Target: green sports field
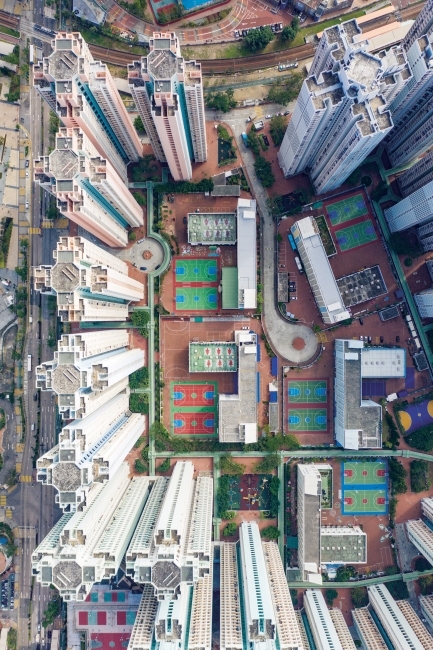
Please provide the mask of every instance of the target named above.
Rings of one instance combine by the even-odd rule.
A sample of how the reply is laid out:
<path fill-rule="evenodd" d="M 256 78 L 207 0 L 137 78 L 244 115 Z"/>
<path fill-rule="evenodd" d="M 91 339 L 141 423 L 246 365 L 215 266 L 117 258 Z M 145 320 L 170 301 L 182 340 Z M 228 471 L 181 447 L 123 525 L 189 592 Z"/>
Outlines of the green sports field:
<path fill-rule="evenodd" d="M 326 380 L 302 380 L 296 381 L 290 380 L 288 383 L 288 403 L 326 403 L 327 399 L 327 384 Z"/>
<path fill-rule="evenodd" d="M 370 462 L 343 462 L 343 474 L 344 486 L 353 485 L 359 486 L 378 485 L 386 485 L 387 481 L 387 467 L 385 461 L 374 461 Z"/>
<path fill-rule="evenodd" d="M 216 260 L 202 259 L 177 259 L 175 266 L 175 275 L 176 283 L 188 284 L 192 283 L 201 282 L 207 283 L 212 282 L 216 282 L 218 277 L 218 268 Z"/>
<path fill-rule="evenodd" d="M 295 409 L 289 406 L 288 413 L 288 432 L 299 431 L 307 432 L 312 431 L 327 431 L 327 408 L 318 409 L 304 408 Z"/>
<path fill-rule="evenodd" d="M 335 235 L 340 249 L 343 252 L 350 250 L 371 242 L 377 240 L 377 236 L 370 218 L 360 223 L 355 224 L 346 228 L 340 229 L 335 231 Z"/>
<path fill-rule="evenodd" d="M 326 210 L 329 216 L 332 225 L 336 226 L 340 224 L 360 217 L 368 214 L 368 212 L 363 196 L 359 194 L 326 206 Z"/>
<path fill-rule="evenodd" d="M 351 514 L 356 514 L 360 515 L 367 514 L 386 514 L 388 509 L 386 489 L 350 490 L 344 490 L 344 495 L 342 507 L 342 514 L 346 515 Z"/>
<path fill-rule="evenodd" d="M 216 287 L 176 287 L 175 301 L 177 310 L 193 311 L 214 310 L 218 309 L 218 292 Z"/>

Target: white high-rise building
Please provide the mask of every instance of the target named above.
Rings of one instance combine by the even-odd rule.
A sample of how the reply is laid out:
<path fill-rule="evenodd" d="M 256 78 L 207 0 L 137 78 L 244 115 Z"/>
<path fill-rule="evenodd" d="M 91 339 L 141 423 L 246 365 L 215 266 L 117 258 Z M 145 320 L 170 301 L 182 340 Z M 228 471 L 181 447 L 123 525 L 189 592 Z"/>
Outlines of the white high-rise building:
<path fill-rule="evenodd" d="M 433 317 L 433 287 L 429 288 L 418 293 L 413 296 L 419 312 L 422 319 L 423 318 L 429 318 Z"/>
<path fill-rule="evenodd" d="M 128 465 L 123 462 L 113 478 L 103 484 L 95 483 L 88 496 L 87 504 L 83 510 L 64 514 L 50 532 L 32 553 L 32 571 L 38 582 L 45 586 L 54 585 L 64 600 L 85 600 L 94 583 L 114 576 L 117 572 L 149 494 L 151 480 L 147 477 L 138 477 L 130 478 Z"/>
<path fill-rule="evenodd" d="M 396 650 L 429 650 L 420 641 L 398 605 L 384 584 L 368 586 L 368 592 L 370 603 L 390 640 Z"/>
<path fill-rule="evenodd" d="M 58 315 L 62 322 L 87 321 L 91 322 L 106 321 L 125 321 L 129 314 L 129 302 L 144 299 L 144 284 L 128 276 L 128 265 L 110 253 L 81 237 L 61 237 L 53 254 L 55 264 L 38 266 L 34 270 L 34 282 L 36 290 L 56 296 Z"/>
<path fill-rule="evenodd" d="M 387 148 L 391 163 L 395 166 L 405 164 L 430 148 L 433 143 L 433 1 L 428 0 L 401 44 L 407 58 L 410 73 L 407 77 L 403 86 L 390 105 L 394 124 L 394 128 L 387 138 Z"/>
<path fill-rule="evenodd" d="M 433 626 L 433 595 L 423 596 L 422 594 L 419 598 L 419 602 L 421 609 L 423 615 L 429 624 L 431 629 Z"/>
<path fill-rule="evenodd" d="M 86 134 L 102 157 L 110 162 L 123 180 L 127 181 L 126 166 L 129 162 L 138 160 L 142 155 L 142 145 L 119 93 L 107 65 L 94 60 L 86 43 L 79 32 L 58 32 L 51 43 L 53 52 L 33 67 L 34 85 L 53 111 L 57 113 L 64 126 L 73 128 L 78 126 Z"/>
<path fill-rule="evenodd" d="M 384 214 L 389 226 L 391 233 L 402 231 L 414 226 L 424 224 L 433 219 L 433 181 L 430 181 L 414 192 L 393 206 L 385 210 Z"/>
<path fill-rule="evenodd" d="M 406 530 L 409 539 L 424 557 L 433 565 L 433 531 L 420 519 L 416 520 L 410 520 L 406 521 Z"/>
<path fill-rule="evenodd" d="M 317 650 L 346 650 L 346 646 L 343 646 L 340 639 L 321 591 L 311 589 L 307 589 L 304 594 L 304 607 Z M 342 621 L 339 621 L 340 626 Z"/>
<path fill-rule="evenodd" d="M 54 359 L 43 363 L 36 368 L 36 387 L 46 391 L 52 391 L 57 394 L 59 411 L 64 420 L 81 419 L 92 413 L 127 388 L 129 375 L 144 366 L 144 351 L 139 349 L 129 349 L 129 335 L 127 331 L 108 330 L 81 334 L 63 335 L 58 344 L 58 350 L 54 354 Z"/>
<path fill-rule="evenodd" d="M 352 610 L 352 618 L 359 638 L 368 650 L 387 650 L 388 648 L 368 608 L 365 607 Z"/>
<path fill-rule="evenodd" d="M 308 172 L 317 194 L 335 189 L 340 186 L 389 132 L 393 125 L 387 106 L 388 96 L 398 83 L 397 75 L 407 66 L 403 54 L 393 50 L 385 56 L 373 56 L 366 51 L 367 43 L 360 40 L 362 32 L 354 19 L 324 31 L 311 68 L 310 76 L 304 81 L 294 110 L 278 155 L 280 165 L 286 178 L 302 172 Z"/>
<path fill-rule="evenodd" d="M 56 135 L 56 146 L 53 152 L 34 161 L 34 178 L 39 185 L 55 196 L 58 209 L 64 215 L 109 245 L 117 247 L 126 246 L 128 239 L 127 227 L 137 227 L 143 225 L 143 210 L 129 191 L 127 185 L 114 168 L 110 160 L 103 159 L 87 135 L 79 128 L 70 128 L 62 127 Z"/>
<path fill-rule="evenodd" d="M 320 573 L 320 539 L 321 517 L 321 475 L 316 465 L 309 465 L 297 464 L 297 510 L 298 532 L 298 561 L 302 579 L 317 584 L 323 582 Z"/>
<path fill-rule="evenodd" d="M 128 79 L 133 97 L 156 156 L 160 162 L 167 162 L 171 174 L 176 181 L 192 179 L 191 161 L 204 162 L 207 158 L 207 146 L 201 65 L 195 61 L 184 61 L 181 55 L 178 37 L 173 33 L 154 33 L 149 43 L 150 52 L 148 56 L 128 65 Z"/>
<path fill-rule="evenodd" d="M 404 198 L 408 196 L 417 190 L 421 189 L 425 185 L 433 180 L 433 151 L 431 151 L 414 165 L 399 176 L 397 181 Z"/>
<path fill-rule="evenodd" d="M 101 483 L 111 480 L 136 441 L 144 431 L 144 415 L 129 412 L 129 388 L 114 397 L 86 418 L 72 421 L 62 429 L 59 435 L 59 443 L 37 460 L 37 480 L 46 485 L 53 485 L 57 491 L 55 500 L 65 512 L 80 509 L 86 504 L 87 496 L 94 483 Z"/>
<path fill-rule="evenodd" d="M 142 603 L 138 612 L 130 643 L 130 650 L 150 650 L 154 641 L 156 648 L 178 650 L 185 648 L 193 650 L 211 650 L 212 634 L 212 575 L 213 553 L 212 542 L 213 477 L 201 474 L 194 480 L 194 467 L 190 461 L 177 462 L 170 478 L 151 478 L 152 489 L 126 553 L 126 573 L 137 582 L 152 586 L 143 592 Z M 154 637 L 149 635 L 150 625 L 154 631 Z"/>
<path fill-rule="evenodd" d="M 405 600 L 398 600 L 396 603 L 398 607 L 408 622 L 416 636 L 424 648 L 433 648 L 433 638 L 409 601 Z"/>
<path fill-rule="evenodd" d="M 316 302 L 319 311 L 322 319 L 326 324 L 334 324 L 350 318 L 350 314 L 346 309 L 322 242 L 316 221 L 313 217 L 308 216 L 294 223 L 291 230 L 293 236 Z"/>
<path fill-rule="evenodd" d="M 422 513 L 429 521 L 433 522 L 433 497 L 426 497 L 421 499 L 421 505 Z"/>

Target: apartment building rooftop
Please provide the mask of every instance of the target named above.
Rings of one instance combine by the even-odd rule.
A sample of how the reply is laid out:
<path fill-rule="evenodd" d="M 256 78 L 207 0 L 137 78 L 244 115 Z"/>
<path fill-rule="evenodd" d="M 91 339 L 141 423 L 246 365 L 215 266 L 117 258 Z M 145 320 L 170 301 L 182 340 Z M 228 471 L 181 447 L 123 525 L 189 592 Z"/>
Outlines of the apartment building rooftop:
<path fill-rule="evenodd" d="M 147 58 L 147 64 L 148 72 L 157 80 L 170 80 L 178 70 L 178 57 L 169 49 L 156 49 L 156 48 L 150 52 Z M 160 46 L 163 41 L 157 41 Z M 158 85 L 154 90 L 158 91 Z"/>
<path fill-rule="evenodd" d="M 44 61 L 47 61 L 49 71 L 56 80 L 71 80 L 77 74 L 78 70 L 79 58 L 72 50 L 72 39 L 65 39 L 67 40 L 55 41 L 57 47 L 50 56 Z"/>
<path fill-rule="evenodd" d="M 310 77 L 306 80 L 307 86 L 313 97 L 313 101 L 316 108 L 320 109 L 325 107 L 325 100 L 329 99 L 334 106 L 338 104 L 344 96 L 344 90 L 337 74 L 334 74 L 330 72 L 324 72 L 321 77 L 322 81 L 316 80 L 316 77 Z"/>
<path fill-rule="evenodd" d="M 346 68 L 348 76 L 350 79 L 364 86 L 368 89 L 376 87 L 378 74 L 381 69 L 381 63 L 377 58 L 362 52 L 358 52 L 351 56 L 348 66 Z"/>
<path fill-rule="evenodd" d="M 361 115 L 363 119 L 362 119 L 357 122 L 357 126 L 361 132 L 364 136 L 368 135 L 374 132 L 374 130 L 368 110 L 365 104 L 360 102 L 352 105 L 352 111 L 355 116 Z"/>
<path fill-rule="evenodd" d="M 62 364 L 53 370 L 52 375 L 52 383 L 51 381 L 52 388 L 58 395 L 70 395 L 79 390 L 81 384 L 80 377 L 80 372 L 74 365 L 68 364 Z"/>

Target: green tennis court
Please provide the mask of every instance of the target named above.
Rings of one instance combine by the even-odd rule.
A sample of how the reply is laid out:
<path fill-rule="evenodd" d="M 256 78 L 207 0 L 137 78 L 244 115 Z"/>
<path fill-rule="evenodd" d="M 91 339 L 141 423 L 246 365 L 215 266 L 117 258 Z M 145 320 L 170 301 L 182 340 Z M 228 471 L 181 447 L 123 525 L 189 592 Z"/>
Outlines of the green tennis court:
<path fill-rule="evenodd" d="M 308 432 L 313 431 L 327 431 L 327 409 L 314 409 L 306 408 L 298 409 L 288 408 L 288 428 L 289 432 L 296 431 Z"/>
<path fill-rule="evenodd" d="M 327 384 L 326 380 L 304 380 L 294 381 L 290 380 L 288 383 L 288 400 L 291 404 L 295 402 L 302 403 L 319 403 L 327 401 Z"/>
<path fill-rule="evenodd" d="M 371 485 L 375 486 L 386 485 L 387 481 L 387 466 L 385 461 L 349 462 L 343 462 L 343 482 L 344 486 L 350 485 L 363 486 Z"/>
<path fill-rule="evenodd" d="M 376 240 L 377 240 L 377 236 L 371 220 L 369 219 L 360 223 L 335 231 L 337 242 L 342 252 L 353 249 Z"/>
<path fill-rule="evenodd" d="M 176 303 L 176 310 L 194 311 L 217 310 L 218 306 L 218 292 L 216 287 L 176 287 L 175 301 Z"/>
<path fill-rule="evenodd" d="M 198 283 L 203 282 L 208 283 L 217 281 L 218 271 L 217 263 L 215 260 L 203 259 L 177 259 L 175 266 L 175 275 L 176 283 L 186 283 L 186 284 L 198 282 Z"/>
<path fill-rule="evenodd" d="M 360 217 L 369 213 L 362 194 L 356 195 L 326 206 L 326 210 L 329 216 L 332 225 L 336 226 L 340 224 Z"/>
<path fill-rule="evenodd" d="M 352 489 L 343 491 L 342 512 L 343 515 L 354 514 L 360 515 L 381 514 L 386 514 L 388 507 L 386 492 L 384 489 L 372 490 L 350 490 Z"/>

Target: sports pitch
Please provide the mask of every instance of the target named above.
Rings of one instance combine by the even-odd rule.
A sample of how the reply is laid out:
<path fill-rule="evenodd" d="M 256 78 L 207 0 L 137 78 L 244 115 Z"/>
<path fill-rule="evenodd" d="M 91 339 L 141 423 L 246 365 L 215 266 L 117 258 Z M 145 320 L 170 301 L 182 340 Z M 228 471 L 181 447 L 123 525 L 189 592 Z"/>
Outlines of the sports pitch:
<path fill-rule="evenodd" d="M 177 310 L 193 311 L 216 310 L 218 307 L 218 292 L 216 287 L 176 287 L 175 300 Z"/>
<path fill-rule="evenodd" d="M 336 226 L 340 224 L 368 214 L 368 211 L 363 196 L 361 194 L 347 198 L 341 201 L 326 206 L 326 210 L 329 216 L 332 225 Z"/>
<path fill-rule="evenodd" d="M 175 435 L 186 435 L 208 437 L 214 437 L 217 433 L 218 395 L 217 382 L 204 383 L 194 382 L 170 382 L 170 404 L 172 433 Z"/>
<path fill-rule="evenodd" d="M 327 431 L 327 409 L 325 408 L 318 409 L 306 408 L 295 409 L 289 406 L 288 413 L 288 432 L 299 431 L 305 432 L 316 431 Z"/>
<path fill-rule="evenodd" d="M 358 247 L 376 240 L 378 239 L 371 220 L 368 219 L 364 221 L 342 229 L 336 230 L 334 234 L 341 252 L 344 252 Z"/>
<path fill-rule="evenodd" d="M 386 461 L 372 461 L 358 462 L 350 461 L 342 463 L 342 478 L 341 482 L 342 492 L 342 502 L 341 511 L 343 515 L 351 514 L 356 515 L 387 514 L 388 510 L 387 482 L 388 474 Z"/>
<path fill-rule="evenodd" d="M 342 514 L 347 515 L 351 514 L 358 515 L 369 515 L 386 514 L 388 509 L 387 493 L 385 489 L 355 490 L 349 489 L 351 490 L 344 490 L 342 504 Z"/>
<path fill-rule="evenodd" d="M 176 283 L 186 284 L 195 283 L 208 283 L 217 282 L 218 276 L 218 269 L 216 260 L 202 259 L 177 259 L 175 265 L 175 275 Z"/>
<path fill-rule="evenodd" d="M 327 384 L 326 380 L 304 380 L 294 381 L 290 380 L 288 383 L 288 403 L 322 403 L 327 401 Z"/>
<path fill-rule="evenodd" d="M 369 462 L 343 462 L 343 480 L 344 486 L 349 485 L 354 485 L 363 487 L 369 485 L 378 486 L 387 484 L 387 467 L 385 461 L 373 461 Z"/>

